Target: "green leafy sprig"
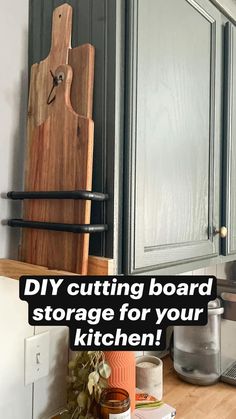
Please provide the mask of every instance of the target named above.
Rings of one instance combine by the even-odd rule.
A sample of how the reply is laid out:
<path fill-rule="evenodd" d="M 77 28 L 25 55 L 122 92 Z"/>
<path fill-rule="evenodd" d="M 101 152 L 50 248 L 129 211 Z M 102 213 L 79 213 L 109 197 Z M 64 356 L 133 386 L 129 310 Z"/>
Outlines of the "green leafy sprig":
<path fill-rule="evenodd" d="M 98 415 L 98 407 L 102 391 L 108 386 L 108 379 L 111 373 L 111 369 L 105 358 L 104 353 L 100 351 L 84 351 L 82 352 L 77 352 L 75 358 L 69 362 L 69 374 L 67 378 L 68 409 L 67 418 L 65 415 L 65 419 L 97 419 Z"/>

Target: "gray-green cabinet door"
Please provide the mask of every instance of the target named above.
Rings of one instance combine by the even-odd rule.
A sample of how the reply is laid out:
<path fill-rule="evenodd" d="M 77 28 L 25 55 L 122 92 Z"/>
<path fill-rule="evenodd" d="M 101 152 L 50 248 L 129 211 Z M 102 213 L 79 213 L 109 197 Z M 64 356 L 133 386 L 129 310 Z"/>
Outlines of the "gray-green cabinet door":
<path fill-rule="evenodd" d="M 225 255 L 236 254 L 236 29 L 232 24 L 228 22 L 225 27 L 225 90 L 224 129 L 224 163 L 223 168 L 224 180 L 223 203 L 223 217 L 222 224 L 226 226 L 228 230 L 228 234 L 226 238 L 222 240 L 223 248 L 223 252 Z"/>
<path fill-rule="evenodd" d="M 199 259 L 214 257 L 219 254 L 219 237 L 213 233 L 219 226 L 219 152 L 220 142 L 222 33 L 220 12 L 207 0 L 133 0 L 129 0 L 128 78 L 127 89 L 126 136 L 126 172 L 125 176 L 126 194 L 125 223 L 126 221 L 125 250 L 125 270 L 130 273 L 153 272 L 162 268 Z"/>

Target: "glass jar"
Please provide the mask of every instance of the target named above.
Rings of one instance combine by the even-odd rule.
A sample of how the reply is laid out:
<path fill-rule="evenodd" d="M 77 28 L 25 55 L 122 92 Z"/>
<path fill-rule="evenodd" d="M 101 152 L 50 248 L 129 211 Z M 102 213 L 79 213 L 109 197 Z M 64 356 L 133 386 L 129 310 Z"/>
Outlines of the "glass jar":
<path fill-rule="evenodd" d="M 131 412 L 135 410 L 135 404 L 136 382 L 136 362 L 135 353 L 132 351 L 104 351 L 105 357 L 111 368 L 112 372 L 108 380 L 109 387 L 125 389 L 128 392 L 130 400 L 131 408 Z"/>
<path fill-rule="evenodd" d="M 174 367 L 179 377 L 188 382 L 197 385 L 208 385 L 213 384 L 219 380 L 221 373 L 221 367 L 220 363 L 221 359 L 221 316 L 224 310 L 219 299 L 217 299 L 208 303 L 208 323 L 204 326 L 174 326 Z"/>
<path fill-rule="evenodd" d="M 117 388 L 108 388 L 103 391 L 101 396 L 100 403 L 100 407 L 101 419 L 131 419 L 130 399 L 127 391 L 123 389 Z"/>

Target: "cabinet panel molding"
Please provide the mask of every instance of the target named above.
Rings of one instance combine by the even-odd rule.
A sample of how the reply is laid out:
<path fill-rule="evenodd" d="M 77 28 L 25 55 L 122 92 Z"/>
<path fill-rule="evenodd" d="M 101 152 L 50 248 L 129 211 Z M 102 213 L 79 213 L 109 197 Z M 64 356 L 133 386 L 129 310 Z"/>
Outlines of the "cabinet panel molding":
<path fill-rule="evenodd" d="M 226 226 L 228 230 L 227 238 L 222 239 L 222 250 L 224 255 L 231 255 L 236 253 L 236 196 L 235 192 L 236 178 L 236 108 L 236 31 L 234 26 L 228 21 L 225 26 L 225 90 L 224 113 L 224 154 L 223 177 L 222 224 Z"/>
<path fill-rule="evenodd" d="M 182 0 L 173 8 L 173 3 L 169 0 L 164 2 L 148 0 L 148 6 L 140 1 L 129 1 L 128 77 L 126 137 L 128 143 L 126 149 L 126 177 L 129 181 L 126 185 L 126 210 L 128 214 L 125 227 L 126 234 L 125 267 L 128 273 L 139 273 L 202 258 L 216 257 L 219 250 L 219 238 L 214 235 L 214 228 L 219 224 L 219 174 L 220 96 L 218 87 L 220 83 L 220 43 L 221 37 L 219 12 L 207 1 Z"/>

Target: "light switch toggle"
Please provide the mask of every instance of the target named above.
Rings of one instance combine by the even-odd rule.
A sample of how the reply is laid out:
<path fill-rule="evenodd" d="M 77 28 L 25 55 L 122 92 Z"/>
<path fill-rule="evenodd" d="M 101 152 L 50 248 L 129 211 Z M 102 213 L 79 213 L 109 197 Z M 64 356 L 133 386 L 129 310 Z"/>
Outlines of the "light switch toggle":
<path fill-rule="evenodd" d="M 40 364 L 40 352 L 36 354 L 36 363 L 39 364 Z"/>
<path fill-rule="evenodd" d="M 45 333 L 38 334 L 26 339 L 25 340 L 25 385 L 29 385 L 46 376 L 49 374 L 49 350 L 50 336 L 49 332 L 43 332 Z"/>

